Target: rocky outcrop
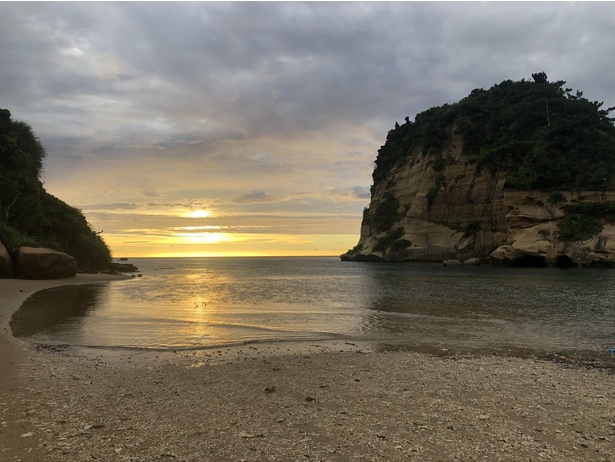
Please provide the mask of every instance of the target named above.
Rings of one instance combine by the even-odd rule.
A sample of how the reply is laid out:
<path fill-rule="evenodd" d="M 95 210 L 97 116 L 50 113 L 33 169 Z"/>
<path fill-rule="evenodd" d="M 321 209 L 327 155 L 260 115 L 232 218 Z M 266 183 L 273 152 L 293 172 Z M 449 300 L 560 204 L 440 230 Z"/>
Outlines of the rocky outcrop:
<path fill-rule="evenodd" d="M 109 269 L 113 271 L 122 272 L 120 273 L 127 272 L 136 272 L 140 270 L 134 265 L 129 263 L 120 263 L 112 262 L 110 265 Z"/>
<path fill-rule="evenodd" d="M 0 278 L 13 278 L 13 266 L 11 258 L 5 246 L 0 242 Z"/>
<path fill-rule="evenodd" d="M 443 152 L 427 155 L 417 151 L 404 163 L 392 168 L 387 179 L 374 183 L 370 205 L 364 214 L 359 242 L 356 247 L 341 256 L 342 260 L 363 261 L 403 261 L 442 262 L 446 260 L 466 261 L 471 258 L 474 265 L 481 261 L 496 265 L 573 267 L 577 266 L 600 267 L 615 266 L 615 225 L 607 223 L 599 234 L 585 241 L 568 242 L 559 238 L 557 223 L 565 214 L 563 205 L 587 201 L 603 202 L 615 200 L 615 193 L 607 191 L 587 191 L 561 192 L 555 204 L 552 192 L 508 190 L 504 188 L 506 180 L 504 174 L 492 173 L 488 170 L 478 171 L 476 164 L 468 162 L 462 155 L 462 140 L 453 133 Z M 388 201 L 396 206 L 396 218 L 385 230 L 380 229 L 376 212 Z"/>
<path fill-rule="evenodd" d="M 16 277 L 23 279 L 56 279 L 76 276 L 77 264 L 74 258 L 65 253 L 56 251 L 46 248 L 37 248 L 22 246 L 16 251 Z"/>
<path fill-rule="evenodd" d="M 545 72 L 532 74 L 532 80 L 506 80 L 488 89 L 477 88 L 458 102 L 428 109 L 390 130 L 376 157 L 370 206 L 364 211 L 359 244 L 342 256 L 344 260 L 422 261 L 437 262 L 475 258 L 495 264 L 541 266 L 615 266 L 612 226 L 615 221 L 615 193 L 607 191 L 615 185 L 615 127 L 609 113 L 613 108 L 601 110 L 602 103 L 589 101 L 578 90 L 575 97 L 563 81 L 549 82 Z M 557 106 L 557 114 L 549 112 Z"/>

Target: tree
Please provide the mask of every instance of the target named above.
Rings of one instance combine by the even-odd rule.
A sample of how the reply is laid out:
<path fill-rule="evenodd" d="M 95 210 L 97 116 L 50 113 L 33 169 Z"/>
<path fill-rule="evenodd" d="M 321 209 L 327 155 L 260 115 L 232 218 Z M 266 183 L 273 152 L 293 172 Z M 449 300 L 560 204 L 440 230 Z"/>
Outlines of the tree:
<path fill-rule="evenodd" d="M 437 155 L 450 140 L 453 132 L 463 138 L 462 152 L 467 162 L 477 163 L 479 173 L 483 168 L 506 175 L 506 187 L 518 189 L 566 189 L 575 190 L 583 188 L 602 190 L 605 180 L 610 185 L 615 177 L 615 127 L 609 114 L 614 108 L 602 109 L 602 103 L 590 101 L 583 96 L 583 92 L 564 87 L 565 81 L 548 82 L 545 72 L 531 74 L 535 82 L 524 80 L 517 82 L 506 80 L 486 90 L 476 89 L 457 103 L 429 109 L 416 115 L 415 120 L 390 131 L 385 144 L 379 150 L 373 175 L 374 183 L 387 180 L 390 170 L 400 163 L 425 155 Z"/>
<path fill-rule="evenodd" d="M 545 84 L 549 82 L 548 81 L 547 74 L 544 72 L 541 72 L 537 73 L 532 73 L 532 77 L 535 83 L 541 84 Z"/>
<path fill-rule="evenodd" d="M 0 109 L 0 239 L 10 251 L 21 245 L 39 245 L 68 253 L 76 259 L 79 265 L 94 268 L 107 268 L 111 259 L 110 251 L 100 236 L 93 231 L 80 211 L 71 207 L 46 192 L 40 180 L 43 169 L 43 161 L 46 155 L 44 148 L 30 126 L 24 122 L 11 120 L 10 110 Z"/>

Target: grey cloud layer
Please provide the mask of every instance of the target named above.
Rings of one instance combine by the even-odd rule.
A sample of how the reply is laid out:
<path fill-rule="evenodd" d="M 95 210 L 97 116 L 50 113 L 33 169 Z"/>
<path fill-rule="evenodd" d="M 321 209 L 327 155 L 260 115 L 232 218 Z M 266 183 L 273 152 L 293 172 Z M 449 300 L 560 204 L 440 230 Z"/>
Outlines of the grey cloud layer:
<path fill-rule="evenodd" d="M 475 87 L 488 86 L 505 78 L 529 77 L 531 71 L 544 70 L 556 77 L 572 80 L 599 98 L 608 96 L 609 78 L 596 75 L 609 65 L 607 57 L 613 55 L 612 4 L 508 3 L 225 3 L 80 3 L 54 4 L 4 3 L 0 5 L 2 32 L 2 68 L 0 80 L 6 103 L 19 112 L 60 109 L 60 116 L 76 124 L 76 137 L 92 118 L 120 138 L 129 139 L 139 134 L 203 137 L 254 136 L 291 136 L 295 131 L 327 129 L 339 121 L 358 125 L 374 118 L 401 119 L 434 105 L 459 99 Z"/>

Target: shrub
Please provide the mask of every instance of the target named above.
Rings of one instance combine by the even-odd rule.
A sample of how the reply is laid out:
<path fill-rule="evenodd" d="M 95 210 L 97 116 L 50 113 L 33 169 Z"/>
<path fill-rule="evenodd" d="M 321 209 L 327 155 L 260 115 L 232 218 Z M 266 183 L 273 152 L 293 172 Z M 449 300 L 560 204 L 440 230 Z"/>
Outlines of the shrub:
<path fill-rule="evenodd" d="M 374 212 L 369 215 L 369 220 L 374 229 L 378 232 L 382 232 L 388 230 L 401 218 L 403 214 L 399 213 L 398 209 L 400 205 L 398 199 L 394 197 L 391 193 L 386 193 L 381 203 L 376 208 Z"/>
<path fill-rule="evenodd" d="M 391 252 L 397 252 L 405 249 L 411 246 L 412 242 L 406 239 L 400 239 L 393 243 L 394 244 L 390 247 Z"/>
<path fill-rule="evenodd" d="M 559 236 L 563 239 L 569 241 L 579 241 L 586 240 L 601 232 L 603 227 L 602 222 L 599 218 L 584 215 L 577 213 L 573 213 L 562 218 L 557 222 Z"/>
<path fill-rule="evenodd" d="M 586 202 L 581 202 L 564 206 L 564 209 L 567 214 L 578 214 L 589 217 L 609 219 L 610 220 L 615 220 L 615 201 L 597 202 L 590 201 Z"/>
<path fill-rule="evenodd" d="M 379 238 L 373 250 L 376 252 L 383 252 L 390 248 L 397 241 L 404 235 L 405 231 L 403 227 L 400 227 L 390 231 L 384 236 Z"/>
<path fill-rule="evenodd" d="M 563 194 L 559 191 L 555 191 L 550 194 L 550 195 L 547 202 L 552 204 L 557 205 L 564 202 L 567 202 L 567 200 Z"/>
<path fill-rule="evenodd" d="M 23 234 L 14 228 L 5 224 L 0 224 L 0 242 L 5 246 L 8 251 L 12 253 L 16 249 L 21 246 L 29 246 L 36 247 L 41 246 L 41 243 L 37 240 L 24 234 Z"/>

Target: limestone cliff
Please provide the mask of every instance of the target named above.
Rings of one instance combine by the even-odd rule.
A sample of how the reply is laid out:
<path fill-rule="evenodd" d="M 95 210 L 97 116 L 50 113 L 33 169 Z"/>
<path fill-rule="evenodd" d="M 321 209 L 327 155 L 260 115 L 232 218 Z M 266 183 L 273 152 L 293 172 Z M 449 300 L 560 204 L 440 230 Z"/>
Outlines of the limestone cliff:
<path fill-rule="evenodd" d="M 615 224 L 607 217 L 601 220 L 593 235 L 583 235 L 582 239 L 564 238 L 559 222 L 567 215 L 567 206 L 584 202 L 605 204 L 615 200 L 615 193 L 608 190 L 604 176 L 602 188 L 594 186 L 589 190 L 563 183 L 561 189 L 556 187 L 523 189 L 510 187 L 511 177 L 521 178 L 519 171 L 508 167 L 513 163 L 488 164 L 473 156 L 467 145 L 469 136 L 458 125 L 460 118 L 453 119 L 440 136 L 441 141 L 436 148 L 425 149 L 425 142 L 412 143 L 405 137 L 405 145 L 396 151 L 396 158 L 379 171 L 377 162 L 370 205 L 364 213 L 358 245 L 340 257 L 344 260 L 367 261 L 404 261 L 439 262 L 449 259 L 464 261 L 474 257 L 493 264 L 533 266 L 615 266 Z M 395 134 L 393 130 L 378 156 L 390 155 Z M 545 169 L 563 169 L 567 166 L 546 162 Z M 407 121 L 408 133 L 416 135 L 417 131 L 409 132 L 412 122 Z M 581 216 L 581 221 L 595 218 Z M 480 152 L 485 155 L 484 144 Z M 397 131 L 406 129 L 396 126 Z"/>

